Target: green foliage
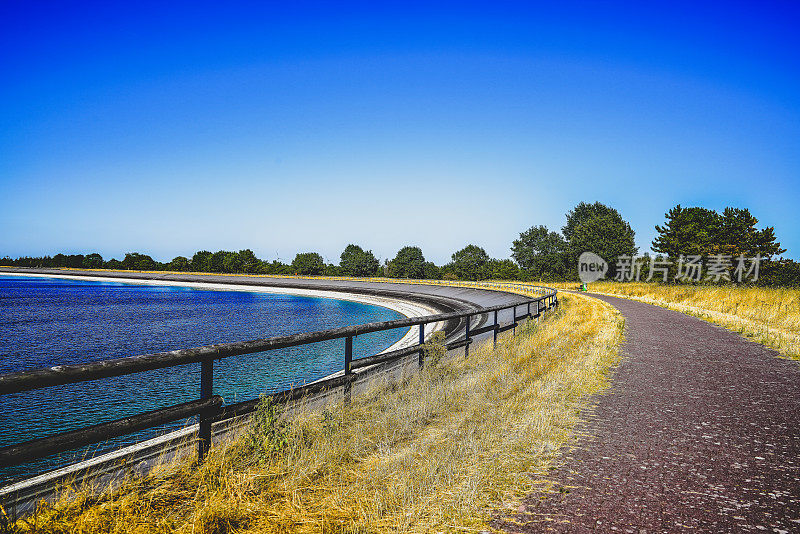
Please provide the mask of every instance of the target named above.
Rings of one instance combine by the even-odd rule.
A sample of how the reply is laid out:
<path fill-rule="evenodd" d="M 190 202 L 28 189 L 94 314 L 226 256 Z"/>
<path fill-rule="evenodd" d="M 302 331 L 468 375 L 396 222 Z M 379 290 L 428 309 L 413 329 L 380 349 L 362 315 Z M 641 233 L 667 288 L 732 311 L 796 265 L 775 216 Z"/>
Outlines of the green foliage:
<path fill-rule="evenodd" d="M 767 227 L 761 230 L 756 228 L 758 221 L 747 209 L 727 207 L 721 214 L 713 210 L 697 207 L 684 208 L 678 205 L 665 214 L 666 221 L 663 226 L 656 225 L 657 236 L 652 243 L 653 250 L 670 258 L 676 258 L 682 255 L 699 255 L 705 257 L 711 254 L 752 257 L 758 255 L 769 257 L 785 252 L 776 241 L 773 227 Z"/>
<path fill-rule="evenodd" d="M 778 286 L 800 286 L 800 263 L 792 260 L 782 259 L 765 261 L 762 265 L 758 282 L 759 285 Z"/>
<path fill-rule="evenodd" d="M 635 234 L 629 223 L 625 221 L 617 210 L 598 202 L 591 204 L 581 202 L 571 211 L 567 215 L 567 223 L 561 230 L 568 243 L 569 253 L 569 261 L 568 270 L 570 274 L 576 271 L 577 261 L 581 253 L 588 251 L 598 254 L 609 263 L 609 271 L 608 276 L 613 277 L 615 273 L 615 265 L 617 257 L 625 255 L 635 255 L 638 250 L 635 244 Z"/>
<path fill-rule="evenodd" d="M 181 256 L 177 256 L 170 261 L 167 267 L 167 269 L 171 271 L 184 272 L 191 270 L 191 264 L 188 258 Z"/>
<path fill-rule="evenodd" d="M 389 262 L 388 271 L 388 275 L 393 278 L 399 278 L 422 279 L 425 275 L 425 259 L 419 247 L 406 246 L 400 249 L 394 259 Z"/>
<path fill-rule="evenodd" d="M 218 251 L 211 254 L 208 261 L 209 267 L 209 272 L 220 273 L 226 272 L 225 267 L 225 259 L 230 253 L 227 251 Z"/>
<path fill-rule="evenodd" d="M 298 253 L 295 257 L 291 265 L 293 272 L 300 275 L 318 275 L 322 274 L 325 268 L 325 264 L 323 258 L 319 253 L 311 252 L 305 253 Z"/>
<path fill-rule="evenodd" d="M 242 446 L 240 452 L 241 456 L 250 460 L 255 459 L 256 463 L 264 463 L 282 451 L 288 446 L 288 425 L 282 417 L 281 410 L 267 397 L 263 397 L 251 418 L 249 428 L 241 442 Z"/>
<path fill-rule="evenodd" d="M 271 262 L 262 262 L 262 266 L 264 274 L 279 275 L 288 275 L 293 273 L 291 266 L 283 263 L 278 260 L 274 260 Z"/>
<path fill-rule="evenodd" d="M 679 204 L 665 215 L 667 220 L 664 226 L 655 225 L 658 236 L 652 241 L 652 249 L 656 252 L 671 258 L 676 258 L 682 254 L 687 255 L 708 255 L 715 247 L 715 243 L 720 232 L 721 218 L 719 214 L 713 210 L 697 207 L 683 208 Z"/>
<path fill-rule="evenodd" d="M 452 254 L 452 260 L 450 265 L 454 273 L 462 280 L 480 280 L 488 278 L 492 272 L 488 267 L 490 258 L 484 249 L 472 244 Z"/>
<path fill-rule="evenodd" d="M 513 242 L 511 249 L 513 258 L 526 273 L 527 277 L 537 280 L 561 280 L 568 276 L 569 254 L 568 243 L 559 233 L 550 231 L 544 225 L 532 227 L 521 233 L 519 238 Z"/>
<path fill-rule="evenodd" d="M 501 260 L 491 259 L 488 265 L 488 269 L 490 273 L 489 278 L 496 280 L 516 280 L 520 279 L 520 269 L 512 260 L 508 259 Z"/>
<path fill-rule="evenodd" d="M 423 345 L 424 359 L 425 366 L 436 367 L 441 360 L 446 354 L 447 350 L 445 342 L 445 335 L 443 331 L 439 330 L 432 333 L 427 342 Z"/>
<path fill-rule="evenodd" d="M 211 267 L 210 260 L 212 253 L 206 250 L 202 250 L 195 253 L 192 258 L 191 263 L 191 270 L 195 272 L 212 272 Z"/>
<path fill-rule="evenodd" d="M 85 256 L 81 265 L 85 268 L 92 269 L 101 269 L 104 265 L 104 261 L 101 255 L 97 253 L 92 253 Z"/>
<path fill-rule="evenodd" d="M 152 270 L 156 270 L 157 266 L 156 262 L 148 255 L 133 252 L 131 253 L 127 253 L 122 261 L 122 268 L 128 270 L 140 270 L 145 271 Z"/>
<path fill-rule="evenodd" d="M 340 270 L 341 274 L 347 276 L 362 277 L 373 276 L 377 273 L 379 266 L 379 262 L 371 251 L 364 251 L 359 245 L 349 244 L 342 253 L 340 257 Z"/>
<path fill-rule="evenodd" d="M 426 261 L 423 268 L 424 274 L 424 278 L 428 280 L 437 280 L 441 278 L 441 269 L 432 262 Z"/>
<path fill-rule="evenodd" d="M 255 274 L 263 274 L 263 266 L 261 261 L 257 258 L 252 250 L 248 249 L 238 251 L 238 259 L 241 272 Z"/>
<path fill-rule="evenodd" d="M 54 266 L 73 268 L 82 268 L 84 263 L 84 256 L 79 254 L 77 255 L 71 255 L 57 254 L 52 258 Z"/>

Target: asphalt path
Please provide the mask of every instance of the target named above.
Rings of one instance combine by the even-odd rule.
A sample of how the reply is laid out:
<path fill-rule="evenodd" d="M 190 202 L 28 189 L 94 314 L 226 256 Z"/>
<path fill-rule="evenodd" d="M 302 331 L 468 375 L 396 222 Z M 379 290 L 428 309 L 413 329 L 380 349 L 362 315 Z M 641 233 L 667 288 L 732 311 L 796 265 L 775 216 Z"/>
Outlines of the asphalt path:
<path fill-rule="evenodd" d="M 619 309 L 627 323 L 621 363 L 615 371 L 610 389 L 596 397 L 586 421 L 579 426 L 577 440 L 563 451 L 562 462 L 548 476 L 554 483 L 553 492 L 532 494 L 510 519 L 496 519 L 491 526 L 507 532 L 619 532 L 630 533 L 671 532 L 753 532 L 800 533 L 800 364 L 781 358 L 775 351 L 696 318 L 645 303 L 595 295 Z"/>

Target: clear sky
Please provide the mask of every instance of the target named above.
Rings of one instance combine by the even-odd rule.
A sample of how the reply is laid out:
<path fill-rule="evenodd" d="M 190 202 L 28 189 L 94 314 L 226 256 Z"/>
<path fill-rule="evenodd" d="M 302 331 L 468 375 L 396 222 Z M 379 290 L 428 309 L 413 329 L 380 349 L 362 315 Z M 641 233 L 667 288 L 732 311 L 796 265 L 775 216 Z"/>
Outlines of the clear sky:
<path fill-rule="evenodd" d="M 137 250 L 162 261 L 201 250 L 252 248 L 262 259 L 291 260 L 296 252 L 315 250 L 334 263 L 347 243 L 357 243 L 387 259 L 405 244 L 420 245 L 427 258 L 440 264 L 469 242 L 483 246 L 493 257 L 507 258 L 512 240 L 533 224 L 560 229 L 566 212 L 580 201 L 601 201 L 617 208 L 633 226 L 640 249 L 646 251 L 665 212 L 678 203 L 720 209 L 727 206 L 748 207 L 763 225 L 773 226 L 789 257 L 800 259 L 800 5 L 796 2 L 644 2 L 458 3 L 366 2 L 362 4 L 285 2 L 42 2 L 0 1 L 0 256 L 99 252 L 106 258 Z"/>

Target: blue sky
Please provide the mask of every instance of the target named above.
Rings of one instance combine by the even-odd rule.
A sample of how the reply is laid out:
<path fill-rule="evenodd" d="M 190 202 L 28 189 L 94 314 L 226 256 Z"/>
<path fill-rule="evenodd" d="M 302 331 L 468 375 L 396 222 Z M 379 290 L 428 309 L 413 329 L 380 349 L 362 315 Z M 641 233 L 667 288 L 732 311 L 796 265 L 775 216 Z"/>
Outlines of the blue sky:
<path fill-rule="evenodd" d="M 616 207 L 633 226 L 639 247 L 646 251 L 666 211 L 678 203 L 720 209 L 728 205 L 750 208 L 762 225 L 773 226 L 789 257 L 800 258 L 800 8 L 795 2 L 617 3 L 424 3 L 316 3 L 34 2 L 0 2 L 0 256 L 100 251 L 106 258 L 137 250 L 162 260 L 203 250 L 252 248 L 260 258 L 290 260 L 297 251 L 315 250 L 334 263 L 347 243 L 356 242 L 386 259 L 407 243 L 421 246 L 427 258 L 441 264 L 466 243 L 481 244 L 493 257 L 506 258 L 513 238 L 533 224 L 560 229 L 566 212 L 580 201 L 600 201 Z"/>

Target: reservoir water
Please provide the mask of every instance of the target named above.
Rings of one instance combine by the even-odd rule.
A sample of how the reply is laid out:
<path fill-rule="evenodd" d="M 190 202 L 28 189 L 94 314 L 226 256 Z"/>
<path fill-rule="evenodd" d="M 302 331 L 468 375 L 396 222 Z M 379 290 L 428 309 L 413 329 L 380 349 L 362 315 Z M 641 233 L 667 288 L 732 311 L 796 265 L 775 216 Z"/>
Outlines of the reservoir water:
<path fill-rule="evenodd" d="M 381 307 L 341 300 L 238 291 L 229 291 L 51 278 L 0 276 L 0 373 L 108 359 L 227 342 L 241 341 L 402 318 L 401 313 Z M 184 366 L 4 396 L 0 396 L 0 446 L 19 442 L 195 399 L 199 392 L 199 364 Z M 225 359 L 214 364 L 214 391 L 229 403 L 245 400 L 319 379 L 343 368 L 343 339 L 317 344 Z M 354 358 L 380 352 L 400 339 L 407 330 L 398 330 L 359 336 L 354 343 Z M 0 471 L 0 484 L 61 465 L 72 458 L 86 456 L 93 451 L 82 450 L 26 466 Z M 170 427 L 147 431 L 103 445 L 103 449 L 146 439 L 188 422 L 184 421 Z"/>

